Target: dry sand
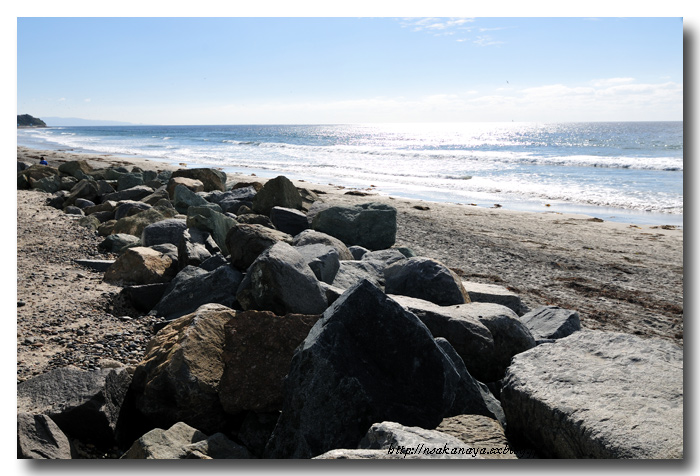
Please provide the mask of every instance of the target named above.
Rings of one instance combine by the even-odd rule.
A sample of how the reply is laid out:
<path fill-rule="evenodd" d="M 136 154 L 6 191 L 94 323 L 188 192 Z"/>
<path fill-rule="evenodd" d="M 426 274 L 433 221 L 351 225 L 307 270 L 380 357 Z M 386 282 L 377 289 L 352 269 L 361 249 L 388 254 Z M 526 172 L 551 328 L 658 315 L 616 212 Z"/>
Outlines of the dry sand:
<path fill-rule="evenodd" d="M 587 216 L 553 213 L 530 213 L 453 204 L 416 201 L 379 195 L 369 190 L 351 190 L 340 187 L 297 181 L 295 185 L 317 191 L 321 200 L 332 205 L 375 201 L 392 205 L 398 210 L 397 246 L 407 246 L 419 255 L 436 258 L 455 270 L 467 280 L 504 286 L 519 294 L 529 308 L 551 304 L 579 311 L 583 327 L 663 338 L 683 345 L 683 230 L 672 227 L 642 226 L 600 221 Z M 114 299 L 120 289 L 101 282 L 101 275 L 73 263 L 74 258 L 105 258 L 96 250 L 101 238 L 85 231 L 67 215 L 43 204 L 47 195 L 37 191 L 17 191 L 17 290 L 18 312 L 17 343 L 18 379 L 22 380 L 55 367 L 72 363 L 82 368 L 109 365 L 110 360 L 133 365 L 141 356 L 151 332 L 149 318 L 135 314 L 131 320 L 119 319 L 130 311 Z M 18 148 L 18 160 L 35 163 L 44 155 L 52 167 L 69 160 L 86 159 L 95 166 L 116 165 L 137 165 L 145 169 L 175 169 L 169 165 L 143 159 L 90 155 Z M 228 174 L 229 182 L 267 180 L 247 175 Z"/>

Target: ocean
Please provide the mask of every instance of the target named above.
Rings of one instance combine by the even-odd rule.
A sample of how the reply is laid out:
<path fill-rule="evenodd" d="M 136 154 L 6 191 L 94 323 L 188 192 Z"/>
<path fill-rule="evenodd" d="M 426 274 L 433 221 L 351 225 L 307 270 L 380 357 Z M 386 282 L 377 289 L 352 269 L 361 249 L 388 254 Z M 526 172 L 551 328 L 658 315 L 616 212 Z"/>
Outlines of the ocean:
<path fill-rule="evenodd" d="M 283 174 L 289 178 L 362 189 L 371 187 L 376 192 L 399 197 L 468 204 L 524 211 L 580 213 L 611 221 L 683 226 L 683 122 L 676 122 L 514 123 L 307 125 L 157 126 L 106 126 L 52 127 L 44 129 L 17 129 L 17 145 L 33 148 L 144 157 L 177 165 L 219 167 L 225 171 L 271 177 Z"/>

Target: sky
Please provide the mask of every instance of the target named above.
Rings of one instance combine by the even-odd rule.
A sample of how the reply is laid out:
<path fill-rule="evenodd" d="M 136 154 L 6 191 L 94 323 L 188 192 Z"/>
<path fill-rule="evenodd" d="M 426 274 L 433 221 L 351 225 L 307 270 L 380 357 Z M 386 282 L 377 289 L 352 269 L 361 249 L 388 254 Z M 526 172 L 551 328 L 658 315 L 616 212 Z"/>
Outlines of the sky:
<path fill-rule="evenodd" d="M 141 124 L 249 124 L 389 122 L 574 121 L 683 120 L 683 19 L 679 17 L 633 18 L 589 17 L 540 18 L 536 17 L 424 17 L 408 16 L 305 18 L 71 18 L 17 17 L 17 114 L 119 121 Z"/>

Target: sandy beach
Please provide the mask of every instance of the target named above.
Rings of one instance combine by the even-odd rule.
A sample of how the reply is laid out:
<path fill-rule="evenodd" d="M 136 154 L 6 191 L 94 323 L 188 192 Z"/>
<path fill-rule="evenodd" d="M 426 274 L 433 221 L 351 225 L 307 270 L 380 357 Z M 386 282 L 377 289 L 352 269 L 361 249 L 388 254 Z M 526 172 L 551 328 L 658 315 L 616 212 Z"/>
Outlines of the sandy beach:
<path fill-rule="evenodd" d="M 624 332 L 649 337 L 658 337 L 683 345 L 683 230 L 670 226 L 646 226 L 602 221 L 593 217 L 552 213 L 530 213 L 454 204 L 417 201 L 379 195 L 370 189 L 352 190 L 332 185 L 297 181 L 295 185 L 313 190 L 329 205 L 374 201 L 392 205 L 398 210 L 397 246 L 408 246 L 418 255 L 439 259 L 467 280 L 504 286 L 517 293 L 529 308 L 550 304 L 579 311 L 583 328 Z M 73 260 L 81 258 L 110 259 L 96 248 L 103 239 L 79 226 L 73 218 L 43 204 L 47 195 L 38 191 L 17 191 L 17 373 L 19 381 L 69 363 L 85 369 L 121 364 L 133 365 L 139 361 L 152 334 L 149 317 L 132 313 L 121 306 L 118 297 L 119 288 L 103 282 L 101 274 L 77 265 Z M 143 159 L 79 154 L 60 151 L 41 151 L 18 147 L 18 160 L 37 164 L 43 155 L 52 167 L 71 160 L 84 159 L 94 166 L 137 165 L 144 169 L 173 169 L 177 167 Z M 265 183 L 266 179 L 228 173 L 228 183 L 258 181 Z"/>

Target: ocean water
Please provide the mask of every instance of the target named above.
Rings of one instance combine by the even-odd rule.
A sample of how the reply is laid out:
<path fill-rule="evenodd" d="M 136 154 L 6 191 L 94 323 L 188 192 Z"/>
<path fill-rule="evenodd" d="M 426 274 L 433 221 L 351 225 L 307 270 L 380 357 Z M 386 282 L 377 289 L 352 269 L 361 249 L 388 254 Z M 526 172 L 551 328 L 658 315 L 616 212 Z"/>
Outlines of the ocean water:
<path fill-rule="evenodd" d="M 174 164 L 185 163 L 190 167 L 203 166 L 220 167 L 229 172 L 252 173 L 269 178 L 282 174 L 290 178 L 360 188 L 372 187 L 377 192 L 401 197 L 469 204 L 491 207 L 497 204 L 505 208 L 524 211 L 581 213 L 609 220 L 633 223 L 683 225 L 683 122 L 613 122 L 606 123 L 484 123 L 443 124 L 265 125 L 205 126 L 125 126 L 57 127 L 42 129 L 18 129 L 18 145 L 41 149 L 68 150 L 145 157 Z"/>

